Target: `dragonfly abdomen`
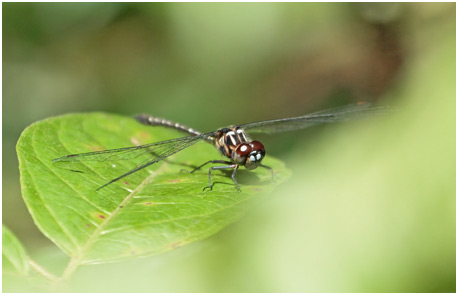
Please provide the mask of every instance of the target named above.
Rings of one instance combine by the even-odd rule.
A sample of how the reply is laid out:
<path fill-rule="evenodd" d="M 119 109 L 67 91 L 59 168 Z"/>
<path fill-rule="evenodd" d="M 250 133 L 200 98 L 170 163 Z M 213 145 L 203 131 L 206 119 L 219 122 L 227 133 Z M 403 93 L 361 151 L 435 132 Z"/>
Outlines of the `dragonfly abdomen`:
<path fill-rule="evenodd" d="M 202 135 L 202 133 L 182 124 L 171 121 L 166 119 L 160 118 L 145 114 L 135 115 L 135 119 L 139 122 L 145 125 L 152 126 L 162 126 L 175 129 L 182 132 L 190 134 L 192 136 L 197 136 Z"/>

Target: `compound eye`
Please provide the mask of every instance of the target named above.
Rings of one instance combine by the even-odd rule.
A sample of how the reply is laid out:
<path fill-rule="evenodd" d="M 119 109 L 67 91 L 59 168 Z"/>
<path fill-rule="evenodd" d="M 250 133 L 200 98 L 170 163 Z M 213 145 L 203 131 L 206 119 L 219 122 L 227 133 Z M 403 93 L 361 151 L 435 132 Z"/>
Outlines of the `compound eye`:
<path fill-rule="evenodd" d="M 262 151 L 264 151 L 264 147 L 263 144 L 258 141 L 252 141 L 253 150 L 258 151 L 264 152 Z"/>
<path fill-rule="evenodd" d="M 242 144 L 237 147 L 235 152 L 240 156 L 245 156 L 252 152 L 252 147 L 248 144 Z"/>

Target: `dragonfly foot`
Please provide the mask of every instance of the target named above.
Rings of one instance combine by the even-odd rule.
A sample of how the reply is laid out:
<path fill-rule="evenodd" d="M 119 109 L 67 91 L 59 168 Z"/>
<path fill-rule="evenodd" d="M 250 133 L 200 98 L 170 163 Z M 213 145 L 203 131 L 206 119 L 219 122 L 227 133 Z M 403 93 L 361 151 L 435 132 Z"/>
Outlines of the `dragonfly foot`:
<path fill-rule="evenodd" d="M 207 186 L 203 188 L 203 192 L 204 191 L 207 189 L 209 189 L 211 192 L 213 185 L 209 185 L 211 186 Z"/>

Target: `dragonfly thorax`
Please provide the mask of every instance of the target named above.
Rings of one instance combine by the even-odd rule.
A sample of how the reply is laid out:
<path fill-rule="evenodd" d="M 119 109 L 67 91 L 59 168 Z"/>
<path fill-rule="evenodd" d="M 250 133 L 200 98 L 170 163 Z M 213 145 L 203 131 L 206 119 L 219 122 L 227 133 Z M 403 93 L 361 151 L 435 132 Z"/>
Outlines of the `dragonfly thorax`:
<path fill-rule="evenodd" d="M 236 127 L 225 128 L 218 130 L 215 135 L 215 145 L 221 152 L 225 156 L 231 159 L 233 163 L 243 165 L 250 170 L 254 169 L 260 165 L 265 155 L 265 150 L 263 145 L 258 141 L 252 141 L 241 127 L 235 126 Z"/>

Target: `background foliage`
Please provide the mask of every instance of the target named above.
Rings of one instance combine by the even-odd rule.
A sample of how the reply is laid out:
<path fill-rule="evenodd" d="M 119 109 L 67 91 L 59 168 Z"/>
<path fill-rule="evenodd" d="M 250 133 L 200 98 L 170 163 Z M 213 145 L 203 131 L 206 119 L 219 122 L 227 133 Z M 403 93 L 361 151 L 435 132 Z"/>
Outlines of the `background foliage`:
<path fill-rule="evenodd" d="M 80 3 L 76 4 L 4 3 L 3 12 L 3 221 L 25 246 L 27 254 L 57 276 L 61 274 L 69 259 L 39 232 L 33 223 L 21 197 L 15 144 L 25 127 L 38 120 L 68 112 L 101 111 L 127 115 L 145 112 L 181 122 L 199 130 L 208 131 L 230 124 L 299 115 L 332 106 L 363 100 L 398 106 L 398 111 L 388 118 L 342 125 L 319 127 L 297 133 L 262 137 L 268 153 L 285 160 L 295 177 L 244 219 L 211 238 L 156 257 L 117 264 L 84 266 L 77 271 L 68 286 L 72 291 L 279 292 L 455 292 L 455 20 L 455 3 L 385 3 L 373 4 L 319 3 L 218 4 L 164 3 Z M 9 280 L 8 290 L 16 290 L 15 280 Z"/>

